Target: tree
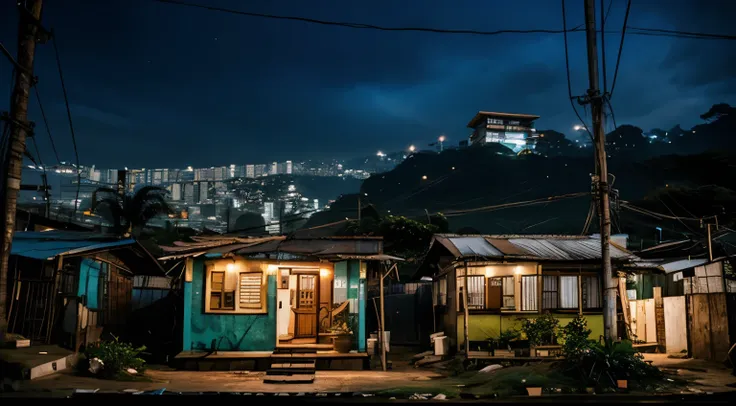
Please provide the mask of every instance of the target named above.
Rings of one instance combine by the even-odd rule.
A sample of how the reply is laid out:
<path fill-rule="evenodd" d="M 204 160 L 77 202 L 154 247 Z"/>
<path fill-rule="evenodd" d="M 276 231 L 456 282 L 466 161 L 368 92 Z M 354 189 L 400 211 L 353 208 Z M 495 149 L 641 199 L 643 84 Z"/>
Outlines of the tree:
<path fill-rule="evenodd" d="M 725 103 L 719 103 L 721 104 L 716 104 L 711 107 L 708 112 L 705 113 L 700 116 L 702 120 L 709 122 L 716 121 L 722 117 L 727 115 L 736 113 L 736 109 Z"/>
<path fill-rule="evenodd" d="M 249 212 L 245 212 L 238 217 L 235 222 L 234 227 L 234 231 L 242 231 L 248 234 L 256 235 L 265 234 L 265 222 L 263 216 L 257 213 Z"/>
<path fill-rule="evenodd" d="M 539 132 L 539 137 L 536 142 L 535 151 L 540 154 L 546 156 L 560 156 L 569 155 L 574 152 L 574 143 L 563 134 L 559 132 L 551 130 L 546 130 Z"/>
<path fill-rule="evenodd" d="M 126 236 L 138 236 L 149 221 L 156 216 L 172 214 L 173 211 L 164 198 L 169 192 L 160 187 L 152 186 L 147 186 L 141 188 L 133 194 L 118 194 L 116 190 L 108 188 L 99 188 L 93 193 L 91 210 L 110 222 L 114 233 Z"/>

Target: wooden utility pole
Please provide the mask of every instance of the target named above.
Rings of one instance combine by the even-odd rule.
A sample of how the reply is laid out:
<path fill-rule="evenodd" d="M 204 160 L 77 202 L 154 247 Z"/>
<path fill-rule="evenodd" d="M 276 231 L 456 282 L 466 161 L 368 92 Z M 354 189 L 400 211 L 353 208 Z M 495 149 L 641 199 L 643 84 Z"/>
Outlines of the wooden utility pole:
<path fill-rule="evenodd" d="M 42 4 L 42 0 L 31 0 L 28 13 L 20 12 L 21 18 L 18 31 L 18 52 L 14 86 L 11 98 L 10 115 L 9 125 L 10 129 L 9 148 L 6 156 L 1 157 L 4 187 L 3 206 L 3 223 L 2 242 L 0 246 L 0 342 L 4 341 L 4 336 L 7 326 L 7 289 L 9 258 L 14 234 L 17 200 L 21 184 L 21 179 L 23 156 L 26 149 L 28 103 L 30 90 L 33 84 L 33 67 L 37 37 L 39 29 Z"/>
<path fill-rule="evenodd" d="M 603 96 L 599 89 L 598 57 L 596 31 L 595 0 L 585 0 L 585 16 L 588 62 L 589 88 L 587 96 L 587 100 L 591 105 L 594 135 L 594 141 L 598 167 L 598 196 L 601 242 L 602 272 L 605 289 L 603 299 L 604 337 L 614 340 L 618 340 L 617 327 L 617 302 L 618 274 L 614 278 L 610 256 L 610 241 L 611 225 L 609 203 L 609 190 L 607 164 L 607 157 L 605 149 L 605 139 L 603 109 Z"/>

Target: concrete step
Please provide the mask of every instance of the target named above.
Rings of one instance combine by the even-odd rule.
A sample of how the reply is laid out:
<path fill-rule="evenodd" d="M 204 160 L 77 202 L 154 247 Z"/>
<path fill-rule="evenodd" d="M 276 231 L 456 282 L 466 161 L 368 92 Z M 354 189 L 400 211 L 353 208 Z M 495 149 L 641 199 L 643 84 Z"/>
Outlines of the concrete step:
<path fill-rule="evenodd" d="M 4 349 L 0 350 L 0 370 L 3 377 L 14 380 L 30 380 L 39 378 L 45 376 L 73 367 L 77 361 L 78 355 L 68 350 L 52 345 L 43 345 L 22 348 L 8 349 Z"/>
<path fill-rule="evenodd" d="M 295 375 L 266 375 L 263 381 L 264 383 L 281 384 L 312 383 L 313 383 L 315 378 L 315 374 L 297 374 Z"/>

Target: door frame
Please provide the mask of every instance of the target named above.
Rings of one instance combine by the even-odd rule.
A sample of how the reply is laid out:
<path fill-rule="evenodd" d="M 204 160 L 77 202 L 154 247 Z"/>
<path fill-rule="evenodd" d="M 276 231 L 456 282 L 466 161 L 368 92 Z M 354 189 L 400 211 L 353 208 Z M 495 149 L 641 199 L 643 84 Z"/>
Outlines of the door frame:
<path fill-rule="evenodd" d="M 320 329 L 319 328 L 320 322 L 319 318 L 320 312 L 320 277 L 321 279 L 320 269 L 300 268 L 290 268 L 290 275 L 296 275 L 295 304 L 294 308 L 299 310 L 299 295 L 301 288 L 301 276 L 303 275 L 314 276 L 315 283 L 314 284 L 314 297 L 313 297 L 315 317 L 315 332 L 314 336 L 300 336 L 298 333 L 299 325 L 297 316 L 295 319 L 294 334 L 294 338 L 315 338 L 316 342 L 318 342 Z"/>

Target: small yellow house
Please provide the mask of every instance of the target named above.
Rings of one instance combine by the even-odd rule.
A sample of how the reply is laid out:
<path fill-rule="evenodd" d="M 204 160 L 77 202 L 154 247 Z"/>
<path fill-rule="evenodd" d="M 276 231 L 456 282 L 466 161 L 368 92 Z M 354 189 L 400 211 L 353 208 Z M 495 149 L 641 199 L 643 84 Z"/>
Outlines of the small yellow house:
<path fill-rule="evenodd" d="M 464 349 L 464 314 L 463 290 L 467 280 L 468 340 L 474 349 L 474 343 L 485 342 L 490 338 L 498 338 L 503 331 L 520 328 L 522 318 L 534 318 L 549 311 L 563 327 L 579 313 L 586 318 L 593 339 L 603 335 L 603 280 L 601 276 L 601 246 L 599 238 L 583 236 L 539 235 L 454 235 L 442 234 L 434 236 L 427 255 L 418 272 L 417 277 L 431 277 L 434 281 L 434 310 L 436 331 L 442 331 L 450 338 L 450 348 Z M 641 260 L 621 246 L 611 243 L 610 248 L 614 271 L 630 271 L 641 265 Z"/>

